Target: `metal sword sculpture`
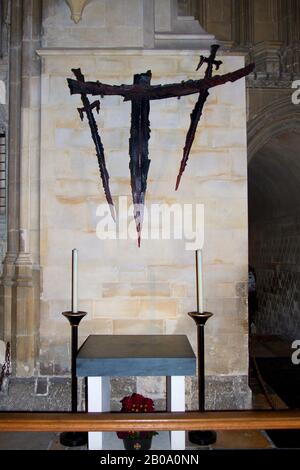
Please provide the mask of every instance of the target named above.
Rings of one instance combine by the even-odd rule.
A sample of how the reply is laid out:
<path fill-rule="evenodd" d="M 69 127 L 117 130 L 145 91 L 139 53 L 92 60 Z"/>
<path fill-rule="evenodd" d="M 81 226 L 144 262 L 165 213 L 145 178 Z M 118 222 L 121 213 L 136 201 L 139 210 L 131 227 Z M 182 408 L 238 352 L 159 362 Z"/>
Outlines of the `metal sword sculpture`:
<path fill-rule="evenodd" d="M 111 85 L 99 82 L 86 82 L 80 69 L 72 69 L 77 80 L 67 78 L 70 94 L 80 94 L 84 107 L 78 109 L 81 119 L 85 111 L 87 115 L 93 140 L 95 144 L 102 182 L 107 201 L 113 218 L 115 219 L 115 211 L 109 187 L 109 176 L 106 168 L 104 151 L 93 112 L 94 107 L 99 113 L 100 105 L 98 100 L 91 105 L 86 94 L 105 96 L 110 95 L 121 95 L 125 101 L 131 101 L 132 105 L 130 138 L 129 144 L 131 184 L 134 207 L 134 215 L 138 238 L 138 245 L 140 245 L 143 217 L 143 212 L 147 183 L 147 179 L 150 163 L 148 156 L 148 143 L 150 136 L 150 124 L 149 120 L 150 100 L 162 99 L 185 96 L 192 94 L 199 93 L 199 97 L 191 116 L 191 124 L 187 135 L 179 172 L 176 183 L 177 190 L 186 165 L 204 105 L 209 94 L 208 90 L 213 87 L 237 80 L 250 74 L 254 69 L 254 63 L 230 73 L 212 76 L 213 66 L 218 70 L 222 62 L 215 59 L 219 45 L 212 45 L 210 57 L 201 56 L 197 71 L 204 63 L 208 63 L 204 78 L 199 80 L 189 80 L 185 82 L 151 86 L 151 71 L 135 75 L 133 85 Z"/>
<path fill-rule="evenodd" d="M 113 200 L 110 192 L 109 183 L 109 175 L 106 166 L 104 151 L 103 145 L 99 134 L 97 124 L 93 112 L 94 107 L 99 115 L 100 108 L 100 101 L 98 100 L 91 104 L 85 93 L 81 93 L 81 99 L 83 104 L 83 108 L 77 108 L 81 120 L 83 121 L 84 116 L 84 112 L 86 113 L 88 120 L 91 132 L 92 138 L 94 142 L 95 146 L 99 169 L 102 182 L 107 202 L 108 203 L 113 220 L 116 221 L 115 210 Z M 80 69 L 71 69 L 78 81 L 83 83 L 85 82 L 84 76 Z"/>
<path fill-rule="evenodd" d="M 189 156 L 190 152 L 195 136 L 198 124 L 200 120 L 205 103 L 209 95 L 208 88 L 205 88 L 200 91 L 198 100 L 190 116 L 191 120 L 190 126 L 186 138 L 185 145 L 183 151 L 183 155 L 180 166 L 179 173 L 177 177 L 175 189 L 176 191 L 178 188 L 180 183 L 181 177 L 185 169 Z M 209 79 L 212 77 L 213 67 L 215 65 L 217 71 L 222 63 L 222 61 L 216 61 L 215 59 L 217 50 L 219 49 L 219 45 L 211 45 L 211 53 L 209 59 L 201 55 L 200 57 L 200 61 L 196 69 L 197 72 L 205 62 L 207 64 L 207 68 L 205 74 L 205 79 Z"/>
<path fill-rule="evenodd" d="M 147 179 L 150 163 L 148 147 L 148 141 L 150 137 L 150 124 L 149 120 L 150 104 L 149 99 L 144 97 L 140 98 L 138 97 L 131 100 L 132 105 L 131 120 L 131 127 L 129 145 L 130 162 L 129 169 L 130 167 L 132 195 L 134 206 L 134 215 L 138 237 L 138 246 L 140 246 L 141 236 L 141 232 L 143 221 L 144 203 L 147 184 Z M 142 84 L 149 85 L 151 78 L 151 70 L 143 74 L 136 74 L 134 77 L 134 84 Z"/>

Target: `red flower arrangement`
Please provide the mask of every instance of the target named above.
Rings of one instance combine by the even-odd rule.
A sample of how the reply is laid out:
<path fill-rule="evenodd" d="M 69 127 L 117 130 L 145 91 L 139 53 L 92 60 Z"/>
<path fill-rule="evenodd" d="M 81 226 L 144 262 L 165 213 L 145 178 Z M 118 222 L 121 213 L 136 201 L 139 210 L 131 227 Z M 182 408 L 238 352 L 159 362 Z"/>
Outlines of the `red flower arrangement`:
<path fill-rule="evenodd" d="M 131 396 L 124 397 L 121 401 L 122 405 L 121 412 L 133 413 L 136 412 L 142 413 L 143 412 L 154 412 L 154 403 L 152 399 L 148 398 L 134 392 Z M 153 431 L 125 431 L 121 432 L 117 432 L 118 438 L 123 439 L 146 439 L 158 434 L 157 432 Z"/>

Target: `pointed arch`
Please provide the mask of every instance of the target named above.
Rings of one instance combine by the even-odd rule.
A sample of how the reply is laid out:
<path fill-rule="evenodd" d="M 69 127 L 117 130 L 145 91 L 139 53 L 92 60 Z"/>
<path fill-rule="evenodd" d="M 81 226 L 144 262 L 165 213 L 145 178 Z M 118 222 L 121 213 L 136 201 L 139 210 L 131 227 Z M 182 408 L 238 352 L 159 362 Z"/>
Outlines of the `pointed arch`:
<path fill-rule="evenodd" d="M 258 150 L 264 146 L 270 139 L 285 130 L 295 131 L 300 130 L 300 105 L 293 104 L 290 98 L 290 102 L 286 95 L 284 97 L 271 103 L 265 107 L 261 109 L 254 119 L 249 122 L 248 127 L 248 163 L 249 163 Z"/>

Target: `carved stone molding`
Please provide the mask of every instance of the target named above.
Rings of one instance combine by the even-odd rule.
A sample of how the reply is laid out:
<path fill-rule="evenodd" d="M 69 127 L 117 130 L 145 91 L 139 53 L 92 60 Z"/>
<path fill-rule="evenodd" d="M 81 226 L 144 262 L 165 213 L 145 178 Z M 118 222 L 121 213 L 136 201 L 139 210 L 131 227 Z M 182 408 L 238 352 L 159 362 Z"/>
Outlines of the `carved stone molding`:
<path fill-rule="evenodd" d="M 195 3 L 194 1 L 185 1 L 178 3 L 178 0 L 155 0 L 155 47 L 164 49 L 175 48 L 197 49 L 201 48 L 205 49 L 209 49 L 210 45 L 217 42 L 215 36 L 212 34 L 207 33 L 197 19 L 193 16 L 185 14 L 192 9 L 191 5 Z"/>
<path fill-rule="evenodd" d="M 290 89 L 291 87 L 291 82 L 290 77 L 281 80 L 268 79 L 264 77 L 259 77 L 253 73 L 246 79 L 247 83 L 247 88 L 253 88 L 261 89 L 259 88 L 280 89 Z"/>
<path fill-rule="evenodd" d="M 91 1 L 89 0 L 65 0 L 69 7 L 71 11 L 71 18 L 76 24 L 81 20 L 84 8 Z"/>
<path fill-rule="evenodd" d="M 282 70 L 280 52 L 283 44 L 279 41 L 265 41 L 259 43 L 252 47 L 253 59 L 256 65 L 255 71 L 258 77 L 273 78 L 279 78 Z"/>
<path fill-rule="evenodd" d="M 270 139 L 285 130 L 299 130 L 300 124 L 300 105 L 295 105 L 293 104 L 289 95 L 284 95 L 279 99 L 272 101 L 258 112 L 253 119 L 248 122 L 247 130 L 248 138 L 248 163 L 249 163 L 258 150 L 264 146 Z"/>
<path fill-rule="evenodd" d="M 248 53 L 246 62 L 255 62 L 256 65 L 254 73 L 249 76 L 247 80 L 248 87 L 256 87 L 287 88 L 291 86 L 291 81 L 300 78 L 300 43 L 296 42 L 287 46 L 279 41 L 265 41 L 252 46 Z"/>

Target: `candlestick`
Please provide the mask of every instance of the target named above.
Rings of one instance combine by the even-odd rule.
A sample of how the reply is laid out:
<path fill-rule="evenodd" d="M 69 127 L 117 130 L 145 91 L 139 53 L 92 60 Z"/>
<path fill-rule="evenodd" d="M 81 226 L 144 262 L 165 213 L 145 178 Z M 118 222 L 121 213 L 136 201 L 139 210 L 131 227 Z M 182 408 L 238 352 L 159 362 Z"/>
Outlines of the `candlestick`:
<path fill-rule="evenodd" d="M 78 310 L 78 253 L 77 249 L 73 249 L 72 252 L 72 312 L 77 314 Z"/>
<path fill-rule="evenodd" d="M 202 250 L 196 250 L 196 273 L 197 293 L 197 310 L 200 314 L 204 312 L 204 306 L 203 285 L 203 276 L 202 255 Z"/>
<path fill-rule="evenodd" d="M 68 320 L 70 324 L 71 328 L 71 410 L 73 413 L 77 413 L 77 390 L 78 386 L 77 382 L 76 365 L 76 360 L 78 348 L 78 327 L 80 322 L 87 313 L 80 311 L 75 313 L 67 311 L 62 313 Z M 60 443 L 65 446 L 70 447 L 82 446 L 87 444 L 87 433 L 83 432 L 76 432 L 70 431 L 68 432 L 63 432 L 60 436 Z"/>
<path fill-rule="evenodd" d="M 188 315 L 194 320 L 197 327 L 197 339 L 198 377 L 198 408 L 200 412 L 205 412 L 205 356 L 204 333 L 204 328 L 207 321 L 214 314 L 204 311 L 203 279 L 202 254 L 202 250 L 196 250 L 196 273 L 197 281 L 196 279 L 197 291 L 197 312 L 189 312 Z M 213 444 L 216 440 L 216 433 L 213 431 L 208 431 L 197 430 L 188 432 L 190 442 L 200 445 L 208 445 Z"/>
<path fill-rule="evenodd" d="M 78 347 L 78 327 L 81 320 L 86 314 L 86 312 L 78 311 L 78 250 L 73 248 L 72 253 L 72 311 L 61 312 L 69 321 L 71 328 L 71 409 L 73 413 L 77 413 L 77 390 L 78 386 L 77 381 L 76 362 Z M 60 440 L 61 444 L 69 447 L 82 446 L 87 444 L 87 433 L 70 431 L 68 432 L 63 432 L 60 436 Z"/>

